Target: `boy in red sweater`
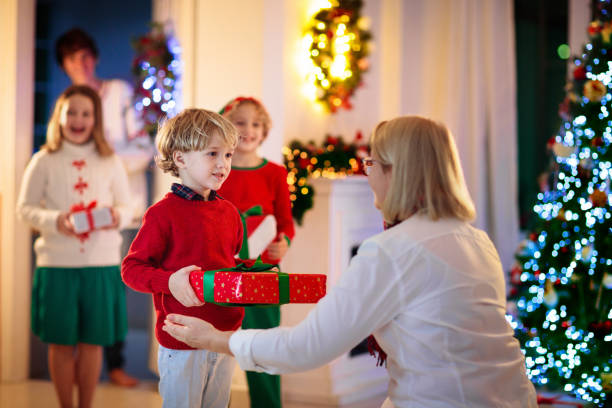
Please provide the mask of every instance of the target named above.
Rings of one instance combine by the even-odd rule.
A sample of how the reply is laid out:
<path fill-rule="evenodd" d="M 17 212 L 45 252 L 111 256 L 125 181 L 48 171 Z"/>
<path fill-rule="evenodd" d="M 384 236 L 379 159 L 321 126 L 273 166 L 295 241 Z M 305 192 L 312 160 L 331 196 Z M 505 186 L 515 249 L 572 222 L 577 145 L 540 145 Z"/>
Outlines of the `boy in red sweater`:
<path fill-rule="evenodd" d="M 164 123 L 157 135 L 156 144 L 160 154 L 156 159 L 158 167 L 180 178 L 182 184 L 172 184 L 172 191 L 146 211 L 141 228 L 122 264 L 122 276 L 125 283 L 136 291 L 152 293 L 156 314 L 155 336 L 159 342 L 158 365 L 160 376 L 159 390 L 163 400 L 163 407 L 227 407 L 234 364 L 233 357 L 201 350 L 196 350 L 175 339 L 161 329 L 168 313 L 180 313 L 204 319 L 220 330 L 231 331 L 240 328 L 244 313 L 241 307 L 223 307 L 199 301 L 189 283 L 189 273 L 194 270 L 211 270 L 235 266 L 234 257 L 241 248 L 243 232 L 240 216 L 233 204 L 219 197 L 216 193 L 230 173 L 232 155 L 237 142 L 237 131 L 229 121 L 214 112 L 201 109 L 188 109 Z"/>
<path fill-rule="evenodd" d="M 251 97 L 237 97 L 225 105 L 221 112 L 224 117 L 230 120 L 240 133 L 240 139 L 232 163 L 232 172 L 219 191 L 220 195 L 234 204 L 242 213 L 256 205 L 261 205 L 264 215 L 274 215 L 277 226 L 277 237 L 266 249 L 262 256 L 262 260 L 267 263 L 279 263 L 286 253 L 290 242 L 295 234 L 287 181 L 287 172 L 284 167 L 259 156 L 257 149 L 265 139 L 271 126 L 271 119 L 266 109 L 260 101 Z M 280 376 L 247 371 L 251 407 L 281 408 L 281 393 Z M 264 329 L 280 326 L 280 306 L 271 306 L 264 308 L 247 308 L 242 326 L 245 329 Z"/>

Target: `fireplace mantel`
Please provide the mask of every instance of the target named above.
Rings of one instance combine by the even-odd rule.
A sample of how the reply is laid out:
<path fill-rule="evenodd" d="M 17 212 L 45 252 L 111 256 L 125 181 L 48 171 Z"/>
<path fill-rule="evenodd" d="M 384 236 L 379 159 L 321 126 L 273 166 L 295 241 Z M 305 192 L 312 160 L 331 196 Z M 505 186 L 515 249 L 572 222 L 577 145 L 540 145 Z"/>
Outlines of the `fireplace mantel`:
<path fill-rule="evenodd" d="M 352 176 L 344 179 L 318 179 L 311 181 L 315 190 L 314 207 L 305 214 L 303 225 L 296 228 L 296 235 L 282 264 L 282 270 L 291 273 L 325 273 L 327 277 L 327 285 L 328 291 L 333 286 L 348 265 L 352 254 L 362 241 L 382 230 L 382 217 L 373 204 L 373 196 L 365 176 Z M 310 371 L 282 376 L 283 399 L 288 403 L 301 403 L 326 406 L 342 406 L 346 407 L 371 406 L 373 400 L 382 401 L 387 390 L 388 377 L 385 368 L 375 366 L 376 359 L 366 353 L 351 357 L 348 352 L 325 366 Z M 296 325 L 304 318 L 315 305 L 283 305 L 281 311 L 281 325 L 286 326 Z"/>
<path fill-rule="evenodd" d="M 373 204 L 373 196 L 365 176 L 353 176 L 343 179 L 312 179 L 312 185 L 315 190 L 314 207 L 306 213 L 302 226 L 296 226 L 296 235 L 281 265 L 281 270 L 290 273 L 323 273 L 327 275 L 327 291 L 333 286 L 348 265 L 352 254 L 363 240 L 383 230 L 382 217 Z M 281 382 L 284 408 L 313 408 L 322 407 L 367 408 L 381 405 L 387 392 L 388 380 L 386 369 L 376 366 L 376 359 L 367 353 L 352 355 L 348 352 L 323 367 L 299 373 L 282 375 Z M 281 326 L 293 326 L 302 321 L 314 305 L 308 304 L 290 304 L 281 306 Z M 237 366 L 232 385 L 232 400 L 239 406 L 249 404 L 245 374 Z"/>

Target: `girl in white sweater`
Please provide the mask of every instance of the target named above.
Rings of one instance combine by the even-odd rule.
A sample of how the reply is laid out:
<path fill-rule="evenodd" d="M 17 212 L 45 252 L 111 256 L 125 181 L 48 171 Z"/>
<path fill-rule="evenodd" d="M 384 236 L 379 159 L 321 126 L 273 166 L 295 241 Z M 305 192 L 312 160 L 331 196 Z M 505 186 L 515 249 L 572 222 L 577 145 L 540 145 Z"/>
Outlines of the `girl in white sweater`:
<path fill-rule="evenodd" d="M 64 91 L 57 100 L 48 128 L 46 144 L 32 158 L 25 171 L 17 206 L 18 216 L 41 234 L 35 241 L 36 265 L 32 295 L 32 331 L 49 345 L 48 364 L 61 407 L 72 407 L 72 387 L 75 382 L 78 389 L 78 407 L 90 407 L 101 370 L 102 358 L 102 347 L 124 339 L 127 329 L 124 288 L 121 283 L 119 263 L 121 239 L 119 229 L 125 227 L 132 219 L 126 170 L 104 138 L 101 103 L 98 93 L 87 86 L 71 86 Z M 71 213 L 84 208 L 109 208 L 111 216 L 111 225 L 87 233 L 77 234 L 70 218 Z"/>

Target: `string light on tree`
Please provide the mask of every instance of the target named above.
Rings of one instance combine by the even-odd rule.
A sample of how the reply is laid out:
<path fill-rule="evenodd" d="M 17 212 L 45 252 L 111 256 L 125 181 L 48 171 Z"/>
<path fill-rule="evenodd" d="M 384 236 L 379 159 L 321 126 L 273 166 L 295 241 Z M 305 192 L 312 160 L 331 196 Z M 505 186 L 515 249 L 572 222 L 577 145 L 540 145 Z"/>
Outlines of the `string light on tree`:
<path fill-rule="evenodd" d="M 611 187 L 612 165 L 612 119 L 608 116 L 612 108 L 612 25 L 609 20 L 610 0 L 597 1 L 601 18 L 588 26 L 589 40 L 580 57 L 575 59 L 572 80 L 566 88 L 567 93 L 559 111 L 562 122 L 558 133 L 548 143 L 554 158 L 554 166 L 533 208 L 539 217 L 535 229 L 519 247 L 516 264 L 511 271 L 511 302 L 515 311 L 508 317 L 525 351 L 528 377 L 537 385 L 567 392 L 597 406 L 608 406 L 612 400 L 612 288 L 610 274 L 612 270 L 612 198 Z"/>
<path fill-rule="evenodd" d="M 136 77 L 137 87 L 134 93 L 134 104 L 136 111 L 140 113 L 143 120 L 145 129 L 152 138 L 156 135 L 158 121 L 165 116 L 171 117 L 175 115 L 177 111 L 176 103 L 180 74 L 180 47 L 175 37 L 165 33 L 164 26 L 158 23 L 152 23 L 150 32 L 132 41 L 132 45 L 137 54 L 132 63 L 132 73 Z"/>

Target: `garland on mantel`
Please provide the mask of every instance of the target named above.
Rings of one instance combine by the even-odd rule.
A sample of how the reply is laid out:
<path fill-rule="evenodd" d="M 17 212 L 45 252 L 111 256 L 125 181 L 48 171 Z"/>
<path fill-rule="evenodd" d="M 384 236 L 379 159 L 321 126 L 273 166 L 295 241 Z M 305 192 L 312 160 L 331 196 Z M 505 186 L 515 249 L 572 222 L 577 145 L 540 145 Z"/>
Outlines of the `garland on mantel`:
<path fill-rule="evenodd" d="M 292 141 L 288 146 L 283 147 L 284 164 L 288 172 L 287 182 L 289 186 L 292 214 L 298 225 L 302 225 L 304 213 L 313 207 L 314 188 L 309 183 L 309 178 L 317 178 L 322 177 L 330 179 L 340 178 L 357 174 L 364 174 L 361 159 L 369 155 L 369 147 L 364 142 L 362 133 L 358 131 L 353 142 L 347 144 L 341 136 L 327 135 L 323 143 L 319 147 L 312 141 L 306 144 L 296 140 Z"/>

